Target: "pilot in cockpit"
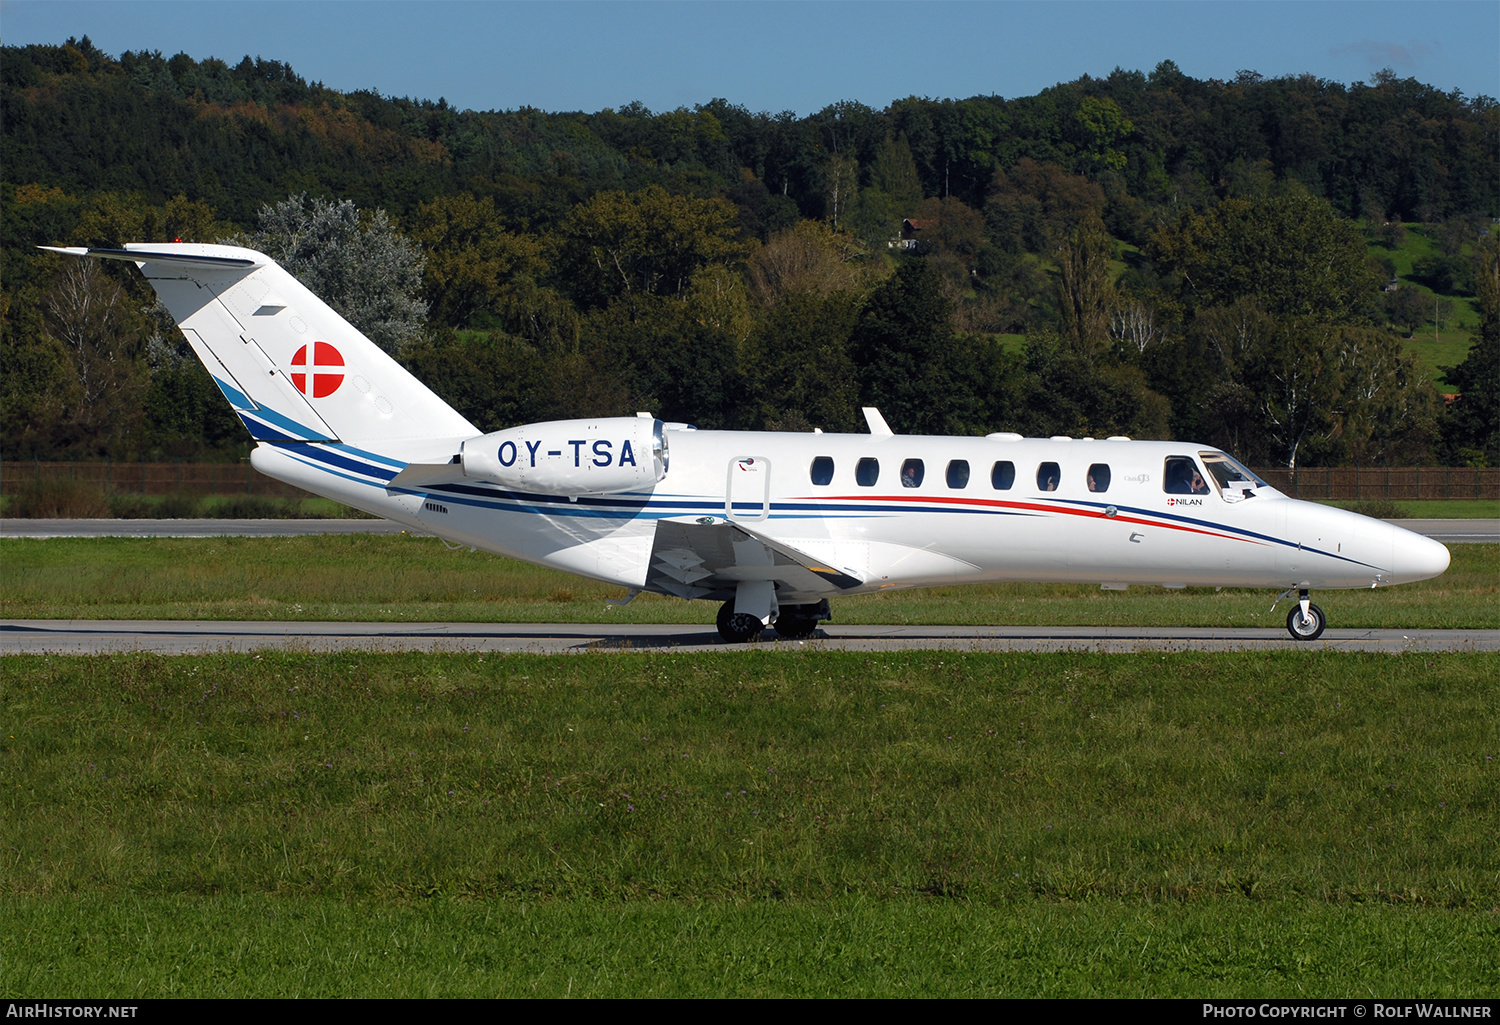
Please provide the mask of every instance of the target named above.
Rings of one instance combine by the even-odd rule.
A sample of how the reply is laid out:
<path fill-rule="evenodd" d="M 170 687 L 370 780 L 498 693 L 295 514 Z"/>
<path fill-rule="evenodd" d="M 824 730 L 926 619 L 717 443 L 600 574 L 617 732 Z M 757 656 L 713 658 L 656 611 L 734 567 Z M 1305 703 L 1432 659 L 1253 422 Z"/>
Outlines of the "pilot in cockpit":
<path fill-rule="evenodd" d="M 1198 468 L 1189 458 L 1177 457 L 1168 459 L 1165 491 L 1170 494 L 1208 495 L 1209 490 Z"/>

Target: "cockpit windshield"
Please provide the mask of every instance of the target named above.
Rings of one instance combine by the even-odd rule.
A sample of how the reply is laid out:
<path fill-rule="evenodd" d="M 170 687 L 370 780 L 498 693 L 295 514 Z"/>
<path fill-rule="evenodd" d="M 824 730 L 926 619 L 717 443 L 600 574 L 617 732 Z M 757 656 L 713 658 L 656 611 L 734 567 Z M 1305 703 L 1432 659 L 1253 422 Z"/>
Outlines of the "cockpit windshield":
<path fill-rule="evenodd" d="M 1201 451 L 1199 454 L 1206 468 L 1214 479 L 1223 498 L 1232 502 L 1254 497 L 1258 489 L 1270 486 L 1250 470 L 1223 452 Z"/>

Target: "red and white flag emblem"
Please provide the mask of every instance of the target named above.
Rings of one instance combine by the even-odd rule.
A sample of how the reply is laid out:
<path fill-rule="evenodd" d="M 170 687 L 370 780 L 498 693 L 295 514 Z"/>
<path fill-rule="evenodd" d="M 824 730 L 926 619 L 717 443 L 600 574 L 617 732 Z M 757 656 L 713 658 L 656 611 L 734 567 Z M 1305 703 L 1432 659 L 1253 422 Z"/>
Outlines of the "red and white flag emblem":
<path fill-rule="evenodd" d="M 313 343 L 313 358 L 310 373 L 294 371 L 291 375 L 292 381 L 299 391 L 314 398 L 324 398 L 334 393 L 340 386 L 344 378 L 344 361 L 339 351 L 330 343 L 318 341 Z M 306 367 L 308 363 L 308 347 L 305 345 L 298 349 L 290 363 L 295 368 Z M 308 376 L 312 378 L 312 387 L 309 393 Z"/>

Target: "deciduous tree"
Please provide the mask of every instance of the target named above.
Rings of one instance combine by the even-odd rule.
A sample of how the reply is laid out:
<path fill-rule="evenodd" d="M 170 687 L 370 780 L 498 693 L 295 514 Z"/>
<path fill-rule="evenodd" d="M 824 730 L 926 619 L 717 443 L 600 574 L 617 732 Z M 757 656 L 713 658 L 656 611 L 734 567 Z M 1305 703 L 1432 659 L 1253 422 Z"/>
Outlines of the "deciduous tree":
<path fill-rule="evenodd" d="M 1361 319 L 1378 294 L 1379 280 L 1368 264 L 1365 244 L 1353 222 L 1338 218 L 1327 202 L 1294 185 L 1275 196 L 1226 200 L 1204 214 L 1188 211 L 1175 226 L 1159 230 L 1153 237 L 1154 256 L 1182 275 L 1185 302 L 1194 307 L 1227 306 L 1242 297 L 1251 297 L 1270 314 L 1326 323 L 1346 323 Z"/>
<path fill-rule="evenodd" d="M 93 454 L 108 452 L 130 437 L 140 418 L 140 398 L 147 381 L 142 359 L 144 339 L 138 313 L 132 308 L 123 290 L 99 266 L 98 261 L 85 259 L 66 262 L 44 297 L 47 329 L 65 348 L 72 362 L 77 382 L 76 403 L 69 416 L 75 434 L 74 442 L 84 446 Z"/>
<path fill-rule="evenodd" d="M 470 193 L 461 193 L 421 205 L 414 220 L 413 239 L 425 250 L 423 280 L 431 318 L 441 323 L 462 328 L 478 310 L 495 311 L 504 301 L 505 294 L 521 277 L 532 281 L 546 269 L 539 239 L 506 231 L 492 198 L 477 199 Z"/>
<path fill-rule="evenodd" d="M 394 354 L 422 335 L 428 306 L 420 297 L 423 260 L 419 245 L 397 232 L 381 209 L 363 219 L 353 202 L 314 198 L 309 206 L 305 195 L 295 195 L 284 201 L 262 207 L 255 232 L 223 240 L 267 253 L 378 346 Z"/>
<path fill-rule="evenodd" d="M 734 260 L 746 251 L 738 233 L 736 208 L 726 200 L 675 196 L 656 185 L 637 192 L 605 191 L 574 208 L 560 228 L 555 244 L 558 253 L 557 270 L 576 300 L 597 307 L 620 295 L 676 295 L 687 287 L 695 271 L 708 263 Z"/>

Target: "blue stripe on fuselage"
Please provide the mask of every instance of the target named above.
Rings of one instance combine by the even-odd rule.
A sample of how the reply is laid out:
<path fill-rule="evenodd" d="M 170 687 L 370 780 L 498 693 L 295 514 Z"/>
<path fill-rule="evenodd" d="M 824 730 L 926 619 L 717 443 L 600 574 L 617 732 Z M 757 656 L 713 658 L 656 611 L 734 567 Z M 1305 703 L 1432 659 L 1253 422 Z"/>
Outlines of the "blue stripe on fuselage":
<path fill-rule="evenodd" d="M 520 513 L 620 519 L 657 519 L 725 509 L 723 501 L 695 500 L 680 495 L 618 496 L 580 496 L 575 502 L 566 497 L 513 492 L 493 486 L 443 483 L 429 488 L 395 489 L 403 493 L 440 495 L 447 501 L 468 506 Z M 1045 512 L 980 506 L 909 504 L 881 502 L 770 502 L 771 519 L 800 519 L 823 518 L 852 519 L 911 512 L 1032 517 L 1047 516 Z M 293 444 L 299 439 L 284 437 L 270 440 L 308 466 L 315 466 L 343 479 L 387 490 L 386 486 L 404 462 L 338 443 L 338 454 L 327 444 Z M 1116 506 L 1120 511 L 1298 549 L 1297 542 L 1214 521 L 1137 507 Z M 1112 503 L 1046 497 L 1059 506 L 1102 510 Z M 1372 569 L 1380 567 L 1302 544 L 1303 551 Z M 736 503 L 735 509 L 761 508 L 762 502 Z M 334 471 L 332 467 L 364 474 L 369 480 Z M 349 456 L 361 456 L 387 465 L 376 465 Z"/>

